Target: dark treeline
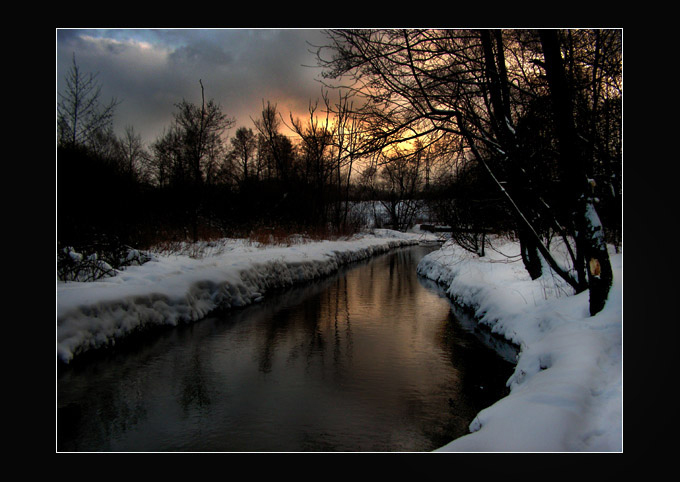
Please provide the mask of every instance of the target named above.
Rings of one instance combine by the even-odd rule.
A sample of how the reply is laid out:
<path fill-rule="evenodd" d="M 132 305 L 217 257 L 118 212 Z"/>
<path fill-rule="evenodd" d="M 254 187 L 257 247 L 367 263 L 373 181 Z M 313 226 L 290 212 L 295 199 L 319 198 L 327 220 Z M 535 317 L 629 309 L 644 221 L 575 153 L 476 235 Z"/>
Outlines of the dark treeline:
<path fill-rule="evenodd" d="M 533 279 L 542 275 L 546 265 L 578 292 L 590 289 L 592 313 L 600 311 L 612 282 L 605 240 L 619 247 L 621 235 L 622 43 L 621 30 L 369 30 L 328 30 L 328 44 L 319 48 L 318 57 L 326 83 L 321 102 L 309 104 L 309 116 L 302 120 L 278 111 L 276 104 L 263 101 L 261 114 L 250 126 L 239 125 L 213 100 L 206 100 L 203 83 L 196 81 L 202 95 L 200 105 L 181 100 L 175 106 L 174 118 L 159 137 L 146 145 L 130 125 L 120 137 L 111 128 L 117 102 L 101 103 L 96 75 L 81 73 L 75 59 L 59 101 L 57 169 L 58 183 L 58 248 L 124 245 L 145 248 L 167 241 L 192 241 L 220 236 L 253 236 L 276 231 L 330 235 L 354 232 L 367 217 L 396 229 L 406 230 L 426 211 L 430 222 L 451 226 L 453 239 L 464 248 L 483 256 L 488 233 L 500 233 L 515 237 L 520 244 L 523 263 Z M 549 245 L 558 238 L 569 248 L 569 264 L 552 257 Z M 366 201 L 363 212 L 356 209 L 356 201 Z"/>
<path fill-rule="evenodd" d="M 198 105 L 182 100 L 175 105 L 174 119 L 157 139 L 146 145 L 130 125 L 121 137 L 113 134 L 112 123 L 116 100 L 102 107 L 95 75 L 81 73 L 75 59 L 59 104 L 57 160 L 57 218 L 59 251 L 68 246 L 78 251 L 104 253 L 121 245 L 143 248 L 170 241 L 193 241 L 224 236 L 257 236 L 278 230 L 330 236 L 354 231 L 359 227 L 350 212 L 348 201 L 357 194 L 350 181 L 353 158 L 348 153 L 349 136 L 342 132 L 342 126 L 338 121 L 333 128 L 328 117 L 322 122 L 318 118 L 317 105 L 310 105 L 309 120 L 285 119 L 271 102 L 263 103 L 261 117 L 254 119 L 252 127 L 239 126 L 230 138 L 226 134 L 236 125 L 213 100 L 205 100 L 203 84 L 199 81 L 203 101 Z M 298 136 L 296 142 L 281 132 L 287 127 Z"/>

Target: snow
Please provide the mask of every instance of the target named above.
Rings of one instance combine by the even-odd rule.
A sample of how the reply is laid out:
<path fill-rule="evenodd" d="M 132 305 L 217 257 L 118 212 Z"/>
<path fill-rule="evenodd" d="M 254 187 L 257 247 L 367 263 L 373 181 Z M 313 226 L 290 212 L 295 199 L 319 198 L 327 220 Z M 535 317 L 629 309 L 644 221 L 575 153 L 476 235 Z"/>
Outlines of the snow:
<path fill-rule="evenodd" d="M 589 316 L 588 292 L 576 295 L 544 266 L 544 276 L 531 281 L 522 264 L 517 243 L 495 238 L 483 259 L 450 243 L 424 257 L 417 268 L 420 274 L 441 284 L 453 300 L 474 310 L 478 322 L 520 347 L 515 370 L 507 382 L 511 393 L 491 406 L 481 411 L 470 425 L 470 433 L 438 449 L 443 452 L 622 452 L 622 255 L 609 251 L 615 279 L 605 308 L 595 316 Z M 201 254 L 158 253 L 146 264 L 129 267 L 113 276 L 93 282 L 57 282 L 57 358 L 66 364 L 81 352 L 110 344 L 136 330 L 150 325 L 175 324 L 200 320 L 213 309 L 243 306 L 261 301 L 269 291 L 331 274 L 340 266 L 396 247 L 436 239 L 434 235 L 377 229 L 345 240 L 295 243 L 287 246 L 264 246 L 239 240 L 227 240 L 204 248 Z M 558 245 L 552 247 L 560 255 Z"/>
<path fill-rule="evenodd" d="M 225 240 L 217 245 L 204 246 L 190 254 L 174 254 L 183 250 L 157 254 L 153 260 L 138 266 L 130 266 L 113 276 L 92 282 L 57 282 L 57 358 L 67 364 L 77 355 L 88 350 L 112 344 L 122 337 L 147 326 L 168 324 L 172 325 L 199 320 L 217 308 L 228 309 L 261 301 L 268 291 L 315 279 L 335 272 L 341 265 L 369 257 L 396 247 L 418 243 L 425 235 L 377 229 L 370 234 L 357 235 L 350 239 L 332 241 L 310 242 L 300 241 L 287 246 L 275 245 L 264 246 L 239 240 Z"/>
<path fill-rule="evenodd" d="M 450 297 L 458 303 L 474 309 L 479 322 L 520 347 L 515 371 L 507 382 L 510 394 L 479 413 L 470 426 L 471 433 L 453 441 L 438 450 L 447 452 L 622 452 L 622 254 L 610 253 L 614 277 L 614 283 L 604 309 L 595 316 L 589 316 L 588 292 L 575 295 L 545 267 L 543 277 L 532 281 L 524 269 L 519 256 L 519 245 L 513 242 L 494 239 L 493 244 L 497 251 L 489 250 L 486 257 L 480 258 L 448 243 L 439 250 L 425 256 L 418 266 L 419 273 L 443 285 Z"/>

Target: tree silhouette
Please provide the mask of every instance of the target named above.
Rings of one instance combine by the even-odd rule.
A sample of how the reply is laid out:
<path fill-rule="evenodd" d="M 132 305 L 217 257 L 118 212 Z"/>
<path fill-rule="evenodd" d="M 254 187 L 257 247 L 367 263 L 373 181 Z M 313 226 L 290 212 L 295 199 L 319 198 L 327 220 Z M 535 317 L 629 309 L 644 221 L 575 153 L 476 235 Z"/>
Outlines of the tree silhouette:
<path fill-rule="evenodd" d="M 58 141 L 60 145 L 73 147 L 78 146 L 86 146 L 94 140 L 96 135 L 104 131 L 111 126 L 113 117 L 118 102 L 115 98 L 105 105 L 100 104 L 101 86 L 97 79 L 98 74 L 82 72 L 78 66 L 74 53 L 72 65 L 65 79 L 65 85 L 63 91 L 58 93 L 59 102 L 57 107 L 58 119 L 57 125 L 58 129 Z"/>

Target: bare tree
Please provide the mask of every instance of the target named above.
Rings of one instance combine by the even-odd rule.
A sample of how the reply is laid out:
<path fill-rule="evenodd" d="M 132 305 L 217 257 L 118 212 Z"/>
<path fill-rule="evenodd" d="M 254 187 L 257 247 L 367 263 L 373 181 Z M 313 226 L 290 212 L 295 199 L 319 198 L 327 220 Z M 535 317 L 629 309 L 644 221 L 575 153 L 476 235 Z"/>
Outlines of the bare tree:
<path fill-rule="evenodd" d="M 176 105 L 177 111 L 174 115 L 176 124 L 180 130 L 185 159 L 189 167 L 189 171 L 193 184 L 198 186 L 204 182 L 204 177 L 211 159 L 210 155 L 221 149 L 223 142 L 223 132 L 234 125 L 235 121 L 222 112 L 221 107 L 211 99 L 206 105 L 203 85 L 200 80 L 201 92 L 202 101 L 200 106 L 194 104 L 184 100 Z"/>
<path fill-rule="evenodd" d="M 236 177 L 243 183 L 247 183 L 249 179 L 257 177 L 257 167 L 255 164 L 255 154 L 257 146 L 257 142 L 256 137 L 251 128 L 241 127 L 236 130 L 234 137 L 230 140 L 231 146 L 231 157 L 236 166 L 237 170 Z"/>
<path fill-rule="evenodd" d="M 336 225 L 343 226 L 347 225 L 350 205 L 349 199 L 354 165 L 362 156 L 361 146 L 363 140 L 360 130 L 360 121 L 353 113 L 353 104 L 349 97 L 349 93 L 344 93 L 340 91 L 337 103 L 332 103 L 326 91 L 323 96 L 326 108 L 326 112 L 334 114 L 334 124 L 333 147 L 335 151 L 334 166 L 336 171 L 337 191 L 339 198 L 336 208 Z"/>
<path fill-rule="evenodd" d="M 149 164 L 153 182 L 160 187 L 174 186 L 184 184 L 185 174 L 185 164 L 183 160 L 181 144 L 181 132 L 176 125 L 165 129 L 163 133 L 151 144 L 151 155 Z"/>
<path fill-rule="evenodd" d="M 382 187 L 387 199 L 380 201 L 388 211 L 393 229 L 404 231 L 412 226 L 418 207 L 416 196 L 422 183 L 422 173 L 421 151 L 417 149 L 412 153 L 403 153 L 396 149 L 392 157 L 385 161 L 379 171 L 379 176 L 382 181 Z"/>
<path fill-rule="evenodd" d="M 590 314 L 595 314 L 603 308 L 612 283 L 612 271 L 602 225 L 595 206 L 588 170 L 586 155 L 586 148 L 582 146 L 575 126 L 572 101 L 561 56 L 558 34 L 556 30 L 541 30 L 540 35 L 545 61 L 545 68 L 551 92 L 551 97 L 560 152 L 559 157 L 562 174 L 566 187 L 565 192 L 572 200 L 574 225 L 576 233 L 577 247 L 587 266 L 588 283 L 590 295 Z"/>
<path fill-rule="evenodd" d="M 187 168 L 183 172 L 188 175 L 187 184 L 182 186 L 187 192 L 187 207 L 191 222 L 194 242 L 198 240 L 199 212 L 202 208 L 204 187 L 210 184 L 217 170 L 217 163 L 223 159 L 223 135 L 225 130 L 234 124 L 235 120 L 230 118 L 223 113 L 220 106 L 211 99 L 206 104 L 203 83 L 199 80 L 201 88 L 201 106 L 183 100 L 176 105 L 175 121 L 180 137 L 182 150 L 180 160 L 184 162 Z"/>
<path fill-rule="evenodd" d="M 59 100 L 57 110 L 58 143 L 63 146 L 84 146 L 90 144 L 97 134 L 107 130 L 111 125 L 113 117 L 118 102 L 115 98 L 105 105 L 100 104 L 101 86 L 97 79 L 98 74 L 82 72 L 76 62 L 74 53 L 72 65 L 66 76 L 64 88 L 58 95 Z"/>
<path fill-rule="evenodd" d="M 282 122 L 278 112 L 276 104 L 271 104 L 268 100 L 265 107 L 264 100 L 260 118 L 253 120 L 255 126 L 262 137 L 260 146 L 264 151 L 265 156 L 269 159 L 271 165 L 268 170 L 273 171 L 274 177 L 286 183 L 290 180 L 293 174 L 292 155 L 292 146 L 289 140 L 279 132 Z"/>
<path fill-rule="evenodd" d="M 578 292 L 596 284 L 584 284 L 582 277 L 557 261 L 544 243 L 540 227 L 544 219 L 570 231 L 570 237 L 575 238 L 575 225 L 564 222 L 565 216 L 572 216 L 567 209 L 555 210 L 534 189 L 530 182 L 542 183 L 541 177 L 527 169 L 525 152 L 531 152 L 532 137 L 519 137 L 517 126 L 525 115 L 528 104 L 549 95 L 554 99 L 567 98 L 554 86 L 555 74 L 564 73 L 564 69 L 545 67 L 559 56 L 559 50 L 542 48 L 536 33 L 528 32 L 522 42 L 499 31 L 451 30 L 335 30 L 329 31 L 332 59 L 324 60 L 320 49 L 319 59 L 327 78 L 347 80 L 341 86 L 361 100 L 355 114 L 362 122 L 362 131 L 373 139 L 367 150 L 380 151 L 389 145 L 420 139 L 451 146 L 458 144 L 482 166 L 507 202 L 508 208 L 514 216 L 527 267 L 533 277 L 540 275 L 539 253 L 552 269 Z M 584 246 L 577 244 L 577 253 L 573 258 L 577 271 L 585 253 Z M 581 209 L 576 218 L 595 220 L 592 215 L 584 217 L 585 210 Z M 573 107 L 564 106 L 555 112 L 573 112 Z M 569 174 L 562 169 L 562 180 L 568 184 Z M 595 302 L 590 310 L 594 313 L 602 306 Z M 563 122 L 557 114 L 550 122 Z M 569 202 L 573 208 L 575 199 L 568 195 Z M 593 259 L 604 262 L 604 252 L 600 250 L 602 257 Z M 602 301 L 607 293 L 596 295 Z M 544 83 L 547 73 L 550 86 Z"/>
<path fill-rule="evenodd" d="M 118 149 L 123 171 L 127 173 L 132 179 L 140 179 L 145 163 L 148 158 L 148 154 L 145 149 L 140 134 L 136 133 L 133 125 L 127 125 L 122 136 L 118 140 Z"/>
<path fill-rule="evenodd" d="M 328 113 L 321 120 L 316 114 L 318 104 L 309 103 L 309 118 L 305 124 L 299 119 L 294 119 L 292 113 L 290 114 L 291 128 L 300 138 L 300 167 L 302 179 L 311 189 L 314 200 L 313 208 L 315 212 L 315 216 L 323 225 L 327 220 L 327 205 L 329 200 L 327 190 L 329 186 L 334 167 L 331 161 L 330 152 L 333 142 L 333 133 Z"/>

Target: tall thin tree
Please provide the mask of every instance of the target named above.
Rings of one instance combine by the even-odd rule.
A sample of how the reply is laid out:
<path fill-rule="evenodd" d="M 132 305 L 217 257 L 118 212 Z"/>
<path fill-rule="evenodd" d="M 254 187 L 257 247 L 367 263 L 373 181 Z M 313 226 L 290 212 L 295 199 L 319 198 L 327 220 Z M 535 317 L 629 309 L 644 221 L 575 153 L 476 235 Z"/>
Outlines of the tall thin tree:
<path fill-rule="evenodd" d="M 58 94 L 59 100 L 57 110 L 58 143 L 63 146 L 75 147 L 80 146 L 85 146 L 92 142 L 96 135 L 104 131 L 111 126 L 116 106 L 120 103 L 114 98 L 107 104 L 100 104 L 101 86 L 97 78 L 99 74 L 82 72 L 76 61 L 74 53 L 72 64 L 64 80 L 64 86 Z"/>

